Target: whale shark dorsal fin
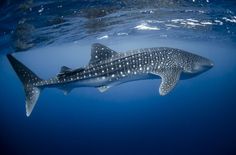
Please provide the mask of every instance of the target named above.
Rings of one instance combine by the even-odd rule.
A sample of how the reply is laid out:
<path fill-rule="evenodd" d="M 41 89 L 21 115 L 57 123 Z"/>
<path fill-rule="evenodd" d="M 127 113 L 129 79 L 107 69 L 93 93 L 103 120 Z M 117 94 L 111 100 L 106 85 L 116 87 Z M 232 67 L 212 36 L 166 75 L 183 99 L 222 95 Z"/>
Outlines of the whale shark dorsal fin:
<path fill-rule="evenodd" d="M 175 86 L 179 80 L 181 72 L 181 69 L 179 68 L 171 68 L 173 69 L 169 69 L 164 71 L 160 73 L 158 73 L 161 77 L 162 81 L 160 87 L 159 86 L 159 91 L 160 95 L 164 96 L 165 95 L 169 93 Z"/>
<path fill-rule="evenodd" d="M 89 64 L 93 64 L 107 59 L 112 57 L 118 53 L 116 52 L 113 50 L 112 50 L 109 48 L 103 45 L 98 43 L 94 43 L 92 46 L 91 51 L 91 58 Z"/>

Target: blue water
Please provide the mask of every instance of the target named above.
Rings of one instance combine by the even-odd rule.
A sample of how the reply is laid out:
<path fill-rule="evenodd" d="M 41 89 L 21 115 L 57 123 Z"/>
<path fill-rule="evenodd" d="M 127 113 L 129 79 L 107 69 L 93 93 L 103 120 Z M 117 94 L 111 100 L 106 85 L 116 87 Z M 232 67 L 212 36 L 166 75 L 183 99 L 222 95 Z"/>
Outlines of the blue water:
<path fill-rule="evenodd" d="M 1 49 L 0 58 L 0 154 L 23 154 L 27 155 L 38 154 L 55 154 L 59 155 L 70 154 L 128 155 L 133 154 L 150 155 L 154 154 L 165 155 L 179 154 L 184 155 L 208 155 L 215 154 L 226 155 L 236 154 L 236 101 L 235 96 L 236 80 L 236 3 L 232 1 L 195 0 L 191 1 L 180 0 L 176 1 L 169 0 L 161 1 L 124 0 L 118 1 L 47 1 L 40 0 L 28 1 L 8 1 L 0 1 L 0 45 Z M 160 96 L 158 91 L 160 80 L 146 80 L 127 83 L 114 87 L 103 93 L 94 88 L 77 88 L 66 96 L 59 89 L 44 89 L 30 117 L 25 116 L 25 97 L 22 85 L 6 58 L 6 54 L 12 54 L 40 77 L 46 79 L 55 76 L 59 71 L 61 66 L 68 66 L 72 68 L 77 68 L 85 65 L 89 62 L 91 44 L 96 42 L 102 43 L 117 51 L 122 52 L 132 49 L 147 47 L 157 47 L 164 46 L 178 48 L 206 57 L 214 61 L 215 67 L 201 75 L 191 79 L 179 81 L 174 90 L 166 96 Z"/>

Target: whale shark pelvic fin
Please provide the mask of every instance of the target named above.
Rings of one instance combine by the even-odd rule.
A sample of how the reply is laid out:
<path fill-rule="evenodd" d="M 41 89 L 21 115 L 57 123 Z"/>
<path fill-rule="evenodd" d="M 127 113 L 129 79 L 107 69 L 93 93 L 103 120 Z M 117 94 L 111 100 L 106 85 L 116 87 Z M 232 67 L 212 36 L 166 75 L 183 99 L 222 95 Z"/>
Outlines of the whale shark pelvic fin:
<path fill-rule="evenodd" d="M 96 88 L 98 89 L 101 93 L 102 93 L 108 90 L 111 86 L 101 86 Z"/>

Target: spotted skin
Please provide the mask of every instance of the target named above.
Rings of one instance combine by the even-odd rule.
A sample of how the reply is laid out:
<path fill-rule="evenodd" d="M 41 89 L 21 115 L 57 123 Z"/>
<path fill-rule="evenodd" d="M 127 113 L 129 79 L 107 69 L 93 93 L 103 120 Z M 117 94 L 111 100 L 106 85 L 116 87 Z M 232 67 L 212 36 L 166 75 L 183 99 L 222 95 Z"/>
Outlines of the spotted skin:
<path fill-rule="evenodd" d="M 48 87 L 56 87 L 62 89 L 67 95 L 73 88 L 80 87 L 96 87 L 101 93 L 116 85 L 127 82 L 144 79 L 161 78 L 162 80 L 159 90 L 160 95 L 166 95 L 173 89 L 181 77 L 182 73 L 190 77 L 197 75 L 207 70 L 213 66 L 213 64 L 209 59 L 178 49 L 165 47 L 155 48 L 147 48 L 128 51 L 124 53 L 119 53 L 99 43 L 92 44 L 91 55 L 91 59 L 88 65 L 83 68 L 79 68 L 74 70 L 64 66 L 61 69 L 60 73 L 56 76 L 47 80 L 43 80 L 39 78 L 25 66 L 9 54 L 8 58 L 17 74 L 24 85 L 26 96 L 26 112 L 28 117 L 33 109 L 41 90 Z"/>
<path fill-rule="evenodd" d="M 150 48 L 148 49 L 141 49 L 137 50 L 129 51 L 125 53 L 116 53 L 110 57 L 104 60 L 98 61 L 94 61 L 94 63 L 91 63 L 82 70 L 71 70 L 69 73 L 67 72 L 51 79 L 37 83 L 33 83 L 37 86 L 51 86 L 59 84 L 68 84 L 77 82 L 82 85 L 86 86 L 91 86 L 96 87 L 108 85 L 114 82 L 126 80 L 130 80 L 138 78 L 144 77 L 148 74 L 157 73 L 160 71 L 165 70 L 177 64 L 173 60 L 178 55 L 174 49 L 168 48 Z M 93 81 L 94 82 L 90 85 L 89 81 Z"/>

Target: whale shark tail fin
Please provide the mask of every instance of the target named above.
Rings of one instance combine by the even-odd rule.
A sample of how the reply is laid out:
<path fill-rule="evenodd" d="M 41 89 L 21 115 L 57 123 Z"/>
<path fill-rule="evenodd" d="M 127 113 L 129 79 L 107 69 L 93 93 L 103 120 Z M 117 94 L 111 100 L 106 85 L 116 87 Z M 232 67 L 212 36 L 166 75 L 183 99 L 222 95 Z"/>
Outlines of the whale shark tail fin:
<path fill-rule="evenodd" d="M 11 55 L 7 55 L 7 57 L 13 68 L 18 76 L 20 80 L 23 83 L 25 92 L 26 99 L 25 97 L 26 107 L 26 115 L 29 117 L 37 101 L 40 94 L 40 92 L 41 88 L 37 86 L 36 87 L 36 83 L 43 81 L 34 73 L 23 64 L 20 62 L 15 58 Z"/>

